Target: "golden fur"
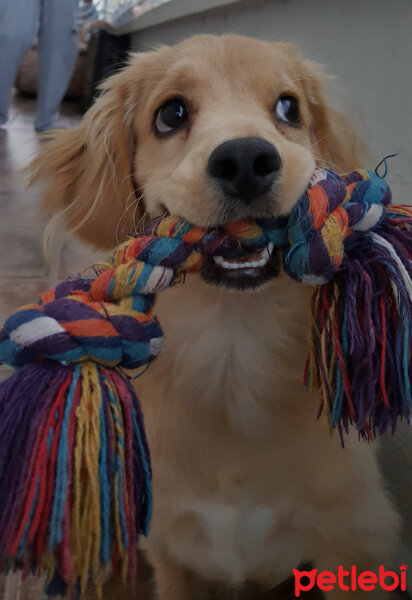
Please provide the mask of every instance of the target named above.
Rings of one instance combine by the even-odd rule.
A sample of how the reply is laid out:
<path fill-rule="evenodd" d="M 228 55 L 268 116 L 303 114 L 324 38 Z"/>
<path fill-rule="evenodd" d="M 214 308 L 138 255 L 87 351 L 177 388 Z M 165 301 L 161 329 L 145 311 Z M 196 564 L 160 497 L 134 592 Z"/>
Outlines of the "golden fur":
<path fill-rule="evenodd" d="M 317 568 L 336 570 L 338 563 L 372 569 L 389 562 L 399 521 L 382 487 L 372 448 L 351 435 L 343 451 L 336 436 L 331 439 L 323 420 L 316 422 L 317 399 L 306 393 L 300 380 L 307 346 L 309 290 L 282 274 L 259 291 L 237 293 L 207 285 L 197 276 L 188 277 L 185 286 L 160 294 L 156 310 L 167 337 L 166 350 L 136 385 L 142 402 L 153 459 L 154 513 L 152 531 L 147 543 L 149 557 L 156 570 L 158 600 L 191 600 L 201 598 L 202 581 L 217 581 L 238 589 L 248 580 L 269 588 L 286 578 L 301 561 L 311 561 Z M 61 218 L 78 236 L 100 248 L 113 247 L 123 236 L 140 228 L 145 218 L 170 210 L 201 226 L 217 224 L 221 219 L 219 196 L 210 183 L 204 169 L 211 151 L 226 139 L 249 136 L 264 137 L 278 149 L 283 165 L 272 214 L 287 214 L 303 190 L 315 165 L 327 165 L 342 173 L 359 165 L 356 140 L 342 117 L 326 105 L 322 90 L 323 74 L 318 66 L 302 58 L 290 44 L 264 42 L 236 36 L 196 36 L 173 46 L 133 56 L 127 67 L 104 83 L 104 91 L 76 130 L 59 132 L 31 165 L 34 179 L 47 179 L 44 207 Z M 174 95 L 188 99 L 191 125 L 161 140 L 152 133 L 153 116 L 157 108 Z M 272 108 L 280 94 L 293 94 L 300 102 L 303 124 L 299 129 L 274 122 Z M 339 589 L 327 595 L 332 600 L 341 598 Z M 346 591 L 341 597 L 350 600 L 359 596 Z"/>

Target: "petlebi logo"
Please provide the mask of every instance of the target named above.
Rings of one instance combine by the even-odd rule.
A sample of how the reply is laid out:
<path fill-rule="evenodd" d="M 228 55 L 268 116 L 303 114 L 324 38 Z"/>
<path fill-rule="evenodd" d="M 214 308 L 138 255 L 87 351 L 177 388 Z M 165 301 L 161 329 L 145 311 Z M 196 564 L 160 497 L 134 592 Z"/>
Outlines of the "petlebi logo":
<path fill-rule="evenodd" d="M 368 591 L 374 591 L 377 587 L 387 591 L 393 591 L 397 589 L 404 591 L 406 590 L 406 573 L 408 566 L 402 563 L 399 567 L 399 573 L 390 570 L 386 570 L 384 566 L 379 567 L 378 573 L 371 571 L 366 571 L 358 572 L 357 566 L 351 566 L 350 570 L 345 570 L 343 566 L 339 565 L 336 575 L 333 571 L 319 571 L 315 569 L 304 571 L 293 569 L 293 573 L 295 580 L 295 596 L 298 597 L 304 592 L 308 591 L 316 587 L 325 592 L 334 590 L 335 586 L 344 591 L 355 591 L 359 590 Z"/>

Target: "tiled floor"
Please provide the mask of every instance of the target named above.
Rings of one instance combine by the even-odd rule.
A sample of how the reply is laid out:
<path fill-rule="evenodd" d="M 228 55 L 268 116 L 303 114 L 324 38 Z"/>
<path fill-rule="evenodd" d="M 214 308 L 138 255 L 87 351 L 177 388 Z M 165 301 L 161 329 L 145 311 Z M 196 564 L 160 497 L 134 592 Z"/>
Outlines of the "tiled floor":
<path fill-rule="evenodd" d="M 39 147 L 39 142 L 34 130 L 35 99 L 15 96 L 12 102 L 9 122 L 6 130 L 0 129 L 0 324 L 19 306 L 36 301 L 39 294 L 55 283 L 54 277 L 42 253 L 42 233 L 46 222 L 39 216 L 37 208 L 41 192 L 39 188 L 27 188 L 23 176 L 20 171 L 36 153 Z M 58 278 L 63 279 L 71 274 L 75 274 L 100 256 L 73 239 L 68 239 L 64 246 L 58 268 Z M 80 119 L 75 103 L 63 103 L 61 122 L 65 128 L 75 127 Z M 9 372 L 8 367 L 0 366 L 0 380 Z"/>

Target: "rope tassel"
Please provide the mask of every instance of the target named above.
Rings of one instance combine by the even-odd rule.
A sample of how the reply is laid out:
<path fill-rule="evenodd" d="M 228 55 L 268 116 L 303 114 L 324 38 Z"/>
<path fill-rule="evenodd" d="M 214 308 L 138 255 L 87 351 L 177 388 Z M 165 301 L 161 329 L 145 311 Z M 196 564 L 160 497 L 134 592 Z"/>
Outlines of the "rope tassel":
<path fill-rule="evenodd" d="M 148 533 L 152 505 L 150 459 L 139 402 L 124 370 L 146 367 L 160 353 L 165 338 L 153 312 L 156 293 L 181 282 L 185 274 L 198 272 L 217 256 L 233 258 L 264 249 L 271 242 L 282 252 L 284 271 L 299 282 L 313 285 L 311 340 L 305 375 L 306 384 L 320 391 L 320 411 L 327 415 L 331 429 L 337 428 L 342 438 L 352 424 L 366 440 L 395 427 L 398 418 L 409 419 L 412 401 L 410 392 L 412 299 L 412 208 L 390 205 L 390 189 L 376 173 L 360 170 L 341 177 L 326 168 L 316 170 L 305 192 L 287 218 L 236 222 L 206 232 L 174 216 L 152 220 L 143 237 L 131 238 L 115 250 L 108 264 L 99 265 L 97 278 L 69 280 L 44 293 L 37 304 L 25 306 L 9 317 L 0 333 L 0 361 L 15 367 L 18 371 L 0 385 L 0 570 L 24 569 L 47 574 L 47 594 L 81 598 L 91 580 L 100 592 L 106 565 L 110 564 L 125 577 L 135 573 L 135 553 L 138 535 Z"/>
<path fill-rule="evenodd" d="M 0 534 L 3 566 L 7 565 L 6 556 L 15 567 L 23 563 L 31 569 L 47 570 L 52 576 L 56 565 L 62 582 L 75 582 L 83 593 L 90 575 L 99 589 L 101 585 L 101 565 L 114 559 L 114 568 L 134 574 L 136 541 L 139 531 L 147 536 L 151 510 L 150 461 L 141 416 L 133 389 L 116 370 L 99 368 L 94 363 L 86 362 L 71 368 L 47 363 L 26 366 L 6 382 L 1 394 L 0 431 L 2 446 L 13 450 L 1 456 L 0 469 L 3 484 L 0 489 Z"/>
<path fill-rule="evenodd" d="M 412 284 L 411 280 L 412 240 L 411 234 L 412 210 L 409 206 L 390 206 L 390 192 L 385 183 L 372 173 L 359 171 L 356 178 L 353 173 L 346 179 L 356 183 L 350 198 L 338 208 L 345 211 L 346 235 L 343 239 L 340 261 L 332 277 L 315 291 L 312 302 L 311 347 L 304 381 L 314 389 L 320 388 L 321 402 L 320 412 L 324 407 L 332 427 L 339 429 L 343 445 L 343 431 L 348 432 L 350 424 L 354 424 L 362 437 L 369 439 L 386 431 L 389 425 L 394 433 L 398 417 L 408 420 L 412 406 L 410 385 L 411 367 Z"/>

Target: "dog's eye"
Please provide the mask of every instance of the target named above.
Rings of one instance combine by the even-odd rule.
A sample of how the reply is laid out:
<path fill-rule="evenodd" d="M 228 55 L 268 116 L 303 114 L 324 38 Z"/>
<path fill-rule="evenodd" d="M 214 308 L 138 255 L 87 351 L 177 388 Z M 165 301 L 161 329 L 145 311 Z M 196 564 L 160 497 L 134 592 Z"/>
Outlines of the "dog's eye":
<path fill-rule="evenodd" d="M 294 97 L 290 96 L 281 96 L 277 101 L 275 109 L 276 117 L 283 122 L 297 124 L 300 120 L 300 115 L 298 101 Z"/>
<path fill-rule="evenodd" d="M 176 98 L 168 101 L 157 110 L 155 117 L 155 129 L 157 133 L 168 133 L 182 126 L 188 120 L 188 115 L 186 107 L 184 103 L 181 99 Z"/>

